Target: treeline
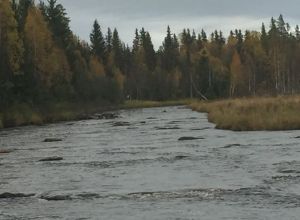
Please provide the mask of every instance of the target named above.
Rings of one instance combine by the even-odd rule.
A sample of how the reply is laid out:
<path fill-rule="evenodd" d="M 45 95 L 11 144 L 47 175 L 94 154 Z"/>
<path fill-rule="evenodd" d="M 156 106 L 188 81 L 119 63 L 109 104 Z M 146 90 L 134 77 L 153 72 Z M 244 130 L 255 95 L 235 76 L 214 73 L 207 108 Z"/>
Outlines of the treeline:
<path fill-rule="evenodd" d="M 151 39 L 150 33 L 143 28 L 135 31 L 135 37 L 132 45 L 125 45 L 120 39 L 117 29 L 110 29 L 103 31 L 97 20 L 91 25 L 90 44 L 81 40 L 70 30 L 70 20 L 67 15 L 65 8 L 55 0 L 49 0 L 36 5 L 33 0 L 0 0 L 0 111 L 5 109 L 14 103 L 27 103 L 33 106 L 62 101 L 77 102 L 117 103 L 127 98 L 134 99 L 162 100 L 194 97 L 209 99 L 243 96 L 292 94 L 300 92 L 300 31 L 298 26 L 292 31 L 289 24 L 284 21 L 282 15 L 277 19 L 272 18 L 268 29 L 263 23 L 261 32 L 232 30 L 226 39 L 221 31 L 215 31 L 208 37 L 203 29 L 200 34 L 186 28 L 177 37 L 168 26 L 166 36 L 161 46 L 156 52 Z"/>

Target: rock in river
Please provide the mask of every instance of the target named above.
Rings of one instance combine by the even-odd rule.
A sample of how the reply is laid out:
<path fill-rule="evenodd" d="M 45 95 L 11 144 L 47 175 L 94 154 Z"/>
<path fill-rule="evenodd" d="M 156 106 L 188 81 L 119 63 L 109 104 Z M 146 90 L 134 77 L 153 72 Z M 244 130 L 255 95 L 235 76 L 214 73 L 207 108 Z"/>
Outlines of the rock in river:
<path fill-rule="evenodd" d="M 98 119 L 115 119 L 120 117 L 115 113 L 102 113 L 104 114 L 97 115 Z"/>
<path fill-rule="evenodd" d="M 60 161 L 64 159 L 61 157 L 47 157 L 49 158 L 40 159 L 39 162 L 47 162 L 56 161 Z"/>
<path fill-rule="evenodd" d="M 0 149 L 0 155 L 3 154 L 8 154 L 12 152 L 14 150 L 4 149 Z"/>
<path fill-rule="evenodd" d="M 223 148 L 227 149 L 228 148 L 235 147 L 239 147 L 242 145 L 240 144 L 230 144 L 223 147 Z"/>
<path fill-rule="evenodd" d="M 47 138 L 43 141 L 46 142 L 58 142 L 62 141 L 62 139 L 56 138 Z"/>
<path fill-rule="evenodd" d="M 10 193 L 6 192 L 1 194 L 0 195 L 0 199 L 10 199 L 19 198 L 23 198 L 35 196 L 35 194 L 31 194 L 15 193 Z"/>
<path fill-rule="evenodd" d="M 42 195 L 40 198 L 44 200 L 51 201 L 61 201 L 72 200 L 72 197 L 69 195 L 56 195 L 52 196 L 46 195 Z"/>
<path fill-rule="evenodd" d="M 129 126 L 130 126 L 130 123 L 128 122 L 116 122 L 112 125 L 115 127 Z"/>
<path fill-rule="evenodd" d="M 182 137 L 177 140 L 179 141 L 183 141 L 196 140 L 200 140 L 205 138 L 199 137 Z"/>

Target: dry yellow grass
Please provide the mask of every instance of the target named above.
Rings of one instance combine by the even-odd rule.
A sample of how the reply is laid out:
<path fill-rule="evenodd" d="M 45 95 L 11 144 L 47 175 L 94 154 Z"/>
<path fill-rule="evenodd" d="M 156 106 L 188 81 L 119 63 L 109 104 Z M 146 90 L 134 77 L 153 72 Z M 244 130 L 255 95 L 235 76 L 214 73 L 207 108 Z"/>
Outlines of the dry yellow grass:
<path fill-rule="evenodd" d="M 300 96 L 282 96 L 284 97 L 268 98 L 250 98 L 226 100 L 210 102 L 194 102 L 190 105 L 193 110 L 201 112 L 207 112 L 209 121 L 216 124 L 216 128 L 238 131 L 274 130 L 295 130 L 300 129 Z"/>

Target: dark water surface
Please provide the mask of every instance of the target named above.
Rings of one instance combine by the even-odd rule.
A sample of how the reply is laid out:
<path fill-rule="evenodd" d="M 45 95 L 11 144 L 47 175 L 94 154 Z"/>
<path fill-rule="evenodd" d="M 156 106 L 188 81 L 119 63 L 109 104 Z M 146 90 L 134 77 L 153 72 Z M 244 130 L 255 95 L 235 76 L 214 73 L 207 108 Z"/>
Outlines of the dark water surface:
<path fill-rule="evenodd" d="M 152 108 L 148 109 L 120 111 L 121 118 L 110 120 L 94 120 L 55 124 L 39 127 L 24 127 L 0 131 L 0 149 L 13 150 L 8 154 L 0 154 L 0 219 L 8 220 L 13 219 L 94 219 L 115 220 L 170 219 L 233 220 L 237 219 L 282 220 L 300 219 L 300 146 L 299 131 L 271 132 L 236 132 L 217 130 L 208 122 L 205 114 L 197 113 L 183 107 Z M 63 157 L 62 161 L 38 162 L 47 157 Z M 187 141 L 177 141 L 182 136 L 198 137 L 202 139 Z M 45 138 L 62 138 L 61 142 L 44 143 Z"/>

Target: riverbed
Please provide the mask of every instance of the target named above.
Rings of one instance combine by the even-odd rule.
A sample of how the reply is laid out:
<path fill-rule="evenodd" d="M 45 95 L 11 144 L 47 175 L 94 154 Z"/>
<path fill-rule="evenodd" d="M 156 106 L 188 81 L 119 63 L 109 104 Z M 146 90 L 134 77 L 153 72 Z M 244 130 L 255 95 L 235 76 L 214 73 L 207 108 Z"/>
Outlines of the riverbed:
<path fill-rule="evenodd" d="M 208 122 L 206 114 L 194 112 L 186 107 L 172 107 L 126 110 L 116 112 L 120 117 L 114 119 L 78 121 L 38 126 L 20 127 L 0 131 L 0 148 L 8 153 L 0 153 L 0 219 L 8 220 L 13 219 L 66 219 L 143 220 L 186 219 L 219 220 L 252 219 L 263 220 L 300 220 L 300 131 L 256 132 L 234 132 L 215 129 L 213 124 Z M 60 158 L 60 160 L 40 161 L 46 158 Z M 182 137 L 192 137 L 195 139 L 179 141 Z M 62 141 L 43 142 L 52 138 Z"/>

